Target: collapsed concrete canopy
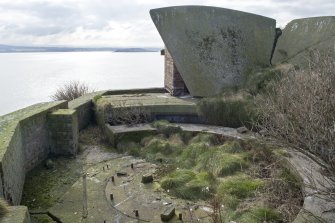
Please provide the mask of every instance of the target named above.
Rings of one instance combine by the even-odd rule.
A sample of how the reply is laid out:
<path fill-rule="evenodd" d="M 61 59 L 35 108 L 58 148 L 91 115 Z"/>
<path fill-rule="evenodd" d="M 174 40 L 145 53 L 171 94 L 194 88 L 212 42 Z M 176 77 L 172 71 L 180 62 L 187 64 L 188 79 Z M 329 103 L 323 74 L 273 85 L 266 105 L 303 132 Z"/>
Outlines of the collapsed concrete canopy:
<path fill-rule="evenodd" d="M 317 17 L 298 19 L 294 20 L 287 24 L 283 31 L 281 36 L 278 41 L 272 60 L 273 64 L 279 64 L 284 62 L 288 62 L 302 67 L 307 66 L 310 51 L 315 49 L 321 51 L 326 50 L 330 50 L 335 51 L 335 16 L 329 16 L 327 17 Z"/>
<path fill-rule="evenodd" d="M 174 61 L 191 95 L 196 96 L 209 96 L 217 94 L 221 92 L 223 88 L 232 86 L 241 85 L 248 70 L 255 66 L 264 66 L 269 65 L 275 36 L 276 23 L 274 19 L 248 13 L 222 8 L 202 6 L 180 6 L 176 7 L 169 7 L 150 10 L 151 17 Z"/>

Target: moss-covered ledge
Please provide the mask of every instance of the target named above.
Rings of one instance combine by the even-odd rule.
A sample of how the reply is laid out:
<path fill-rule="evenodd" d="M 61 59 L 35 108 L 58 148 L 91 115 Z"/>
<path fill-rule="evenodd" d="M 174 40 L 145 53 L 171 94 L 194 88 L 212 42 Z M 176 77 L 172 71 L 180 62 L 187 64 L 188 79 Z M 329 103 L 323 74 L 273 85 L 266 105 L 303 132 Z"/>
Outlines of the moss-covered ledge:
<path fill-rule="evenodd" d="M 68 106 L 70 109 L 73 109 L 77 111 L 78 117 L 79 130 L 81 130 L 88 126 L 88 124 L 92 121 L 93 117 L 93 101 L 95 97 L 98 97 L 106 93 L 108 91 L 96 91 L 98 92 L 94 92 L 86 94 L 78 98 L 71 101 L 69 101 Z"/>
<path fill-rule="evenodd" d="M 13 112 L 0 117 L 0 161 L 2 157 L 3 157 L 15 131 L 19 123 L 27 119 L 40 114 L 45 113 L 45 114 L 49 111 L 58 109 L 59 108 L 67 108 L 67 104 L 66 101 L 54 101 L 56 102 L 39 103 Z"/>
<path fill-rule="evenodd" d="M 4 198 L 12 204 L 16 205 L 20 203 L 26 172 L 45 159 L 48 154 L 50 145 L 47 123 L 47 115 L 48 113 L 61 108 L 67 108 L 67 101 L 57 101 L 56 102 L 42 103 L 36 104 L 0 117 L 0 197 Z"/>

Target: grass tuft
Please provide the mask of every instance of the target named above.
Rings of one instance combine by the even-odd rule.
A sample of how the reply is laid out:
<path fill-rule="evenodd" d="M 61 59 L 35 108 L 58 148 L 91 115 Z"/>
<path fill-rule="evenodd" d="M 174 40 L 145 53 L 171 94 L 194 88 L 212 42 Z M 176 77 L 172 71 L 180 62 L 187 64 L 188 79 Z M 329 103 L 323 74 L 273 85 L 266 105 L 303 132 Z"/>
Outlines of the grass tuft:
<path fill-rule="evenodd" d="M 183 130 L 178 126 L 174 125 L 165 120 L 159 120 L 152 123 L 153 128 L 154 127 L 157 128 L 158 132 L 165 135 L 167 137 L 172 136 L 170 135 L 177 133 L 179 133 Z"/>
<path fill-rule="evenodd" d="M 215 189 L 216 179 L 214 175 L 210 173 L 205 172 L 201 172 L 197 174 L 192 171 L 188 170 L 176 170 L 161 180 L 161 187 L 167 191 L 174 196 L 179 198 L 192 200 L 205 199 L 209 198 L 214 190 Z"/>
<path fill-rule="evenodd" d="M 224 152 L 227 153 L 240 153 L 245 151 L 244 149 L 238 141 L 234 140 L 233 141 L 229 141 L 225 142 L 222 146 L 219 146 L 219 149 Z"/>

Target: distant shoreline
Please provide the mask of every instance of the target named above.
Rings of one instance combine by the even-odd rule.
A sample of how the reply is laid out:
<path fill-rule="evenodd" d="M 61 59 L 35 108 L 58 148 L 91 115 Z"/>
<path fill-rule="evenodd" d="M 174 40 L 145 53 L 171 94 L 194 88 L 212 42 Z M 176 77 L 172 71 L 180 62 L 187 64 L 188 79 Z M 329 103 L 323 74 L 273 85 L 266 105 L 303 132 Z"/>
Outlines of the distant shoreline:
<path fill-rule="evenodd" d="M 33 53 L 54 52 L 159 52 L 161 48 L 149 48 L 129 47 L 130 48 L 108 47 L 89 48 L 81 47 L 43 47 L 21 46 L 0 45 L 0 53 Z"/>

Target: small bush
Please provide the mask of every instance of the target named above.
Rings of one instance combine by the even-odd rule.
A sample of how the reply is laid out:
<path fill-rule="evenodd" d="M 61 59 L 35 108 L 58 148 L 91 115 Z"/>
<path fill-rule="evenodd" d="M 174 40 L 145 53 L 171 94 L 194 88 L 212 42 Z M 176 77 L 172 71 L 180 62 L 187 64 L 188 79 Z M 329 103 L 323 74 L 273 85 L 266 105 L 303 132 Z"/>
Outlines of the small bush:
<path fill-rule="evenodd" d="M 65 100 L 70 101 L 75 99 L 85 94 L 92 92 L 88 86 L 87 84 L 79 82 L 80 81 L 71 81 L 71 82 L 66 84 L 62 87 L 58 88 L 55 93 L 51 96 L 52 99 L 56 101 L 59 100 Z"/>
<path fill-rule="evenodd" d="M 320 157 L 335 168 L 335 136 L 334 132 L 335 120 L 335 99 L 335 61 L 333 52 L 311 52 L 311 56 L 308 67 L 304 69 L 290 71 L 285 73 L 280 81 L 265 93 L 258 96 L 256 100 L 259 117 L 257 124 L 259 128 L 266 130 L 267 134 L 289 144 L 294 147 L 312 152 Z"/>

